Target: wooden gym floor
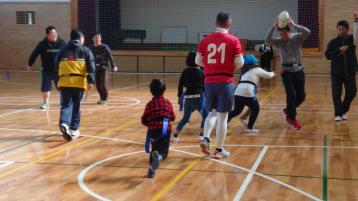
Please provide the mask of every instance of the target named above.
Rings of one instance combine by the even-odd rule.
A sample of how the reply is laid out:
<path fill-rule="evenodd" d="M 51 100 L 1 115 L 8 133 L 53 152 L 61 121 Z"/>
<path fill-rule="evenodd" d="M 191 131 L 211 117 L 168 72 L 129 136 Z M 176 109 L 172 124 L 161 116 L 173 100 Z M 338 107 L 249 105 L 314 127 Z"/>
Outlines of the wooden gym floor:
<path fill-rule="evenodd" d="M 290 130 L 282 117 L 281 110 L 285 105 L 285 96 L 279 77 L 270 81 L 266 81 L 260 86 L 259 95 L 261 110 L 255 126 L 261 133 L 253 135 L 243 133 L 243 127 L 237 118 L 231 122 L 225 148 L 233 154 L 231 158 L 218 160 L 203 157 L 198 147 L 199 116 L 196 112 L 192 118 L 191 123 L 184 128 L 179 143 L 172 143 L 169 157 L 161 165 L 154 179 L 144 178 L 148 165 L 148 157 L 144 152 L 143 143 L 145 139 L 146 128 L 139 123 L 146 103 L 151 97 L 147 86 L 152 78 L 158 77 L 166 80 L 167 86 L 166 97 L 172 100 L 177 117 L 174 127 L 183 114 L 178 111 L 176 94 L 178 75 L 141 75 L 116 73 L 110 81 L 111 87 L 109 104 L 104 106 L 97 105 L 98 96 L 95 90 L 91 91 L 82 106 L 81 138 L 67 143 L 59 133 L 58 125 L 59 111 L 59 93 L 52 91 L 50 110 L 38 110 L 41 100 L 39 90 L 39 72 L 0 72 L 0 200 L 157 200 L 258 200 L 262 201 L 297 200 L 358 200 L 358 103 L 356 98 L 349 114 L 349 121 L 338 124 L 333 122 L 333 110 L 329 76 L 306 76 L 307 99 L 298 111 L 298 118 L 304 127 L 299 131 Z"/>

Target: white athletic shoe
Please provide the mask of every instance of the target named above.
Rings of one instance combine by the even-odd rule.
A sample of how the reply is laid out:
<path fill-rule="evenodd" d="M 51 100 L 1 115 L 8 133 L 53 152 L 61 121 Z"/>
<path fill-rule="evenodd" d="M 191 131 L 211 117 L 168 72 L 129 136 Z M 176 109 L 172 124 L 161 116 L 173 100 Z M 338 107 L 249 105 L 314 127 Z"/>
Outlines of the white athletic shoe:
<path fill-rule="evenodd" d="M 80 137 L 80 133 L 79 129 L 75 130 L 71 130 L 70 128 L 69 132 L 72 139 L 76 139 Z"/>
<path fill-rule="evenodd" d="M 40 107 L 40 109 L 49 109 L 49 103 L 45 102 L 44 101 Z"/>
<path fill-rule="evenodd" d="M 245 130 L 246 133 L 259 133 L 259 130 L 254 128 L 251 129 L 247 128 Z"/>
<path fill-rule="evenodd" d="M 336 116 L 334 119 L 335 122 L 339 122 L 343 120 L 344 119 L 340 116 Z"/>
<path fill-rule="evenodd" d="M 172 136 L 171 139 L 172 142 L 177 143 L 179 142 L 179 137 Z"/>
<path fill-rule="evenodd" d="M 216 159 L 217 157 L 218 159 L 223 158 L 227 158 L 231 156 L 230 152 L 226 151 L 223 149 L 221 149 L 223 150 L 219 152 L 216 148 L 214 155 Z"/>
<path fill-rule="evenodd" d="M 72 138 L 70 132 L 69 126 L 67 124 L 63 123 L 60 124 L 60 129 L 63 135 L 63 138 L 67 140 L 71 140 Z"/>
<path fill-rule="evenodd" d="M 341 118 L 343 119 L 341 120 L 348 120 L 348 114 L 346 113 L 344 113 Z"/>

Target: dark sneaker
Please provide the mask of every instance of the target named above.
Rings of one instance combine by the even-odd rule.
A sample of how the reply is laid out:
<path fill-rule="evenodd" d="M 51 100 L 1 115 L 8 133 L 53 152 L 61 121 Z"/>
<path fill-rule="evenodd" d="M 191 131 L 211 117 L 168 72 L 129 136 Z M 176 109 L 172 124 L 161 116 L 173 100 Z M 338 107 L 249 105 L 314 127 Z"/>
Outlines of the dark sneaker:
<path fill-rule="evenodd" d="M 202 153 L 207 154 L 205 155 L 210 155 L 210 139 L 209 139 L 206 137 L 205 136 L 203 140 L 202 140 L 200 145 Z"/>

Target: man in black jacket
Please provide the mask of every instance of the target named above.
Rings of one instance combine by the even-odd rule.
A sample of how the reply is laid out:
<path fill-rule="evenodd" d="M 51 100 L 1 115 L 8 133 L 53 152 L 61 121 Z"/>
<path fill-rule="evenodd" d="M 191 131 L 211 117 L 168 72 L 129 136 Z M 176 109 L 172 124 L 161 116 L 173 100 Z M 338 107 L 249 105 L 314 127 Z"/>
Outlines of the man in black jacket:
<path fill-rule="evenodd" d="M 355 79 L 357 65 L 356 52 L 355 50 L 358 38 L 358 11 L 353 12 L 354 21 L 353 28 L 354 26 L 354 31 L 353 35 L 348 34 L 349 26 L 348 22 L 344 20 L 339 21 L 337 24 L 338 36 L 329 42 L 325 54 L 326 58 L 331 61 L 331 72 L 332 94 L 335 112 L 334 121 L 339 122 L 348 118 L 347 113 L 349 110 L 351 103 L 356 95 L 357 88 L 356 87 L 356 77 Z M 344 85 L 345 91 L 345 95 L 343 101 L 341 100 L 342 90 L 342 85 Z"/>
<path fill-rule="evenodd" d="M 79 130 L 81 113 L 80 115 L 80 104 L 85 89 L 92 89 L 95 82 L 95 65 L 94 58 L 91 52 L 87 47 L 83 46 L 84 38 L 83 33 L 78 30 L 72 30 L 70 35 L 71 41 L 62 49 L 61 49 L 56 58 L 55 64 L 58 69 L 58 77 L 59 75 L 58 87 L 61 91 L 61 99 L 60 101 L 61 105 L 59 126 L 64 138 L 67 140 L 78 138 L 80 134 Z"/>
<path fill-rule="evenodd" d="M 43 109 L 49 109 L 49 102 L 51 87 L 51 81 L 53 81 L 57 87 L 58 76 L 57 75 L 57 70 L 54 66 L 54 63 L 56 55 L 59 51 L 65 45 L 65 41 L 58 37 L 56 30 L 54 26 L 49 26 L 45 29 L 46 37 L 41 41 L 40 41 L 33 51 L 28 60 L 27 70 L 30 71 L 38 55 L 41 55 L 42 68 L 41 69 L 41 90 L 43 99 L 43 103 L 40 108 Z"/>

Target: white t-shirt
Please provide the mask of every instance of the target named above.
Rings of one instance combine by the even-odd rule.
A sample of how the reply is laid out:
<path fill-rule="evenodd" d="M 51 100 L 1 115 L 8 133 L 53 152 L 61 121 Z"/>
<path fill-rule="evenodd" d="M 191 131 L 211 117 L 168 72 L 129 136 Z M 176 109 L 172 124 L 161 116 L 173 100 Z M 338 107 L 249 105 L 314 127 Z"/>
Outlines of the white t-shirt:
<path fill-rule="evenodd" d="M 247 72 L 241 77 L 241 81 L 250 81 L 256 84 L 256 86 L 258 85 L 260 77 L 261 78 L 263 78 L 268 79 L 274 77 L 275 73 L 273 72 L 268 72 L 259 67 L 257 67 L 252 69 Z M 253 97 L 255 96 L 254 85 L 253 85 L 249 83 L 240 83 L 237 87 L 235 91 L 235 95 L 246 97 Z"/>

